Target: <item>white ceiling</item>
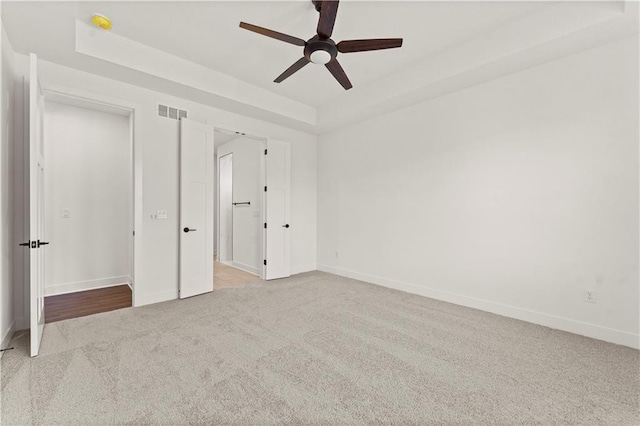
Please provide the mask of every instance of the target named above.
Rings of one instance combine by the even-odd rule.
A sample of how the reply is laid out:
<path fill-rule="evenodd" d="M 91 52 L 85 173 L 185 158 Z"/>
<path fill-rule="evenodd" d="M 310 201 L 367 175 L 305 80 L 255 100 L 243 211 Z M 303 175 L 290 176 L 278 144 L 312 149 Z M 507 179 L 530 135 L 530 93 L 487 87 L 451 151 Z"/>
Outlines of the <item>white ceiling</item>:
<path fill-rule="evenodd" d="M 160 1 L 110 1 L 64 2 L 2 1 L 2 21 L 17 53 L 37 53 L 40 59 L 241 114 L 309 132 L 318 133 L 416 103 L 624 37 L 638 33 L 640 4 L 633 0 L 571 1 L 548 2 L 544 1 L 377 1 L 341 0 L 332 39 L 337 42 L 346 39 L 404 37 L 404 46 L 399 49 L 338 55 L 355 88 L 346 92 L 323 66 L 310 64 L 281 84 L 272 83 L 273 79 L 303 55 L 301 48 L 240 29 L 239 22 L 244 21 L 306 39 L 314 35 L 318 16 L 310 0 L 269 1 Z M 84 39 L 78 36 L 76 23 L 87 29 L 91 15 L 97 11 L 113 19 L 113 31 L 96 33 Z M 85 44 L 100 39 L 107 44 Z M 77 43 L 84 40 L 84 51 Z"/>
<path fill-rule="evenodd" d="M 94 12 L 104 13 L 114 22 L 112 32 L 224 73 L 244 81 L 315 107 L 349 96 L 323 66 L 309 65 L 281 84 L 272 83 L 273 79 L 302 56 L 302 48 L 252 33 L 237 27 L 241 20 L 306 39 L 314 36 L 318 15 L 310 1 L 165 2 L 3 2 L 3 21 L 16 51 L 23 53 L 34 52 L 51 61 L 66 64 L 80 53 L 75 52 L 75 19 L 88 22 Z M 381 78 L 414 64 L 451 46 L 471 39 L 533 10 L 550 5 L 545 2 L 459 2 L 341 1 L 333 37 L 336 41 L 359 38 L 404 37 L 404 46 L 400 49 L 339 55 L 339 59 L 355 87 L 366 86 Z"/>

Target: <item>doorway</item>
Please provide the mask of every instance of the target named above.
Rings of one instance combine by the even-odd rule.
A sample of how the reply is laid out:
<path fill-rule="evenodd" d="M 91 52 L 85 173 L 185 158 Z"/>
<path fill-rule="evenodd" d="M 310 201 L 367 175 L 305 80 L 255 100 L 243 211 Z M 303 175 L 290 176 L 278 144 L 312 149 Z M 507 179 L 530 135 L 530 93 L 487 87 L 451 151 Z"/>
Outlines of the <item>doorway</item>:
<path fill-rule="evenodd" d="M 44 269 L 45 322 L 53 322 L 132 306 L 133 294 L 134 205 L 132 119 L 131 111 L 71 97 L 55 96 L 45 98 L 43 139 L 47 168 L 44 179 L 44 229 L 50 243 Z"/>
<path fill-rule="evenodd" d="M 263 218 L 264 196 L 263 186 L 264 164 L 263 154 L 266 144 L 265 139 L 216 128 L 214 133 L 216 162 L 218 171 L 216 206 L 218 221 L 216 243 L 216 259 L 214 284 L 215 288 L 229 287 L 261 281 L 263 261 Z"/>

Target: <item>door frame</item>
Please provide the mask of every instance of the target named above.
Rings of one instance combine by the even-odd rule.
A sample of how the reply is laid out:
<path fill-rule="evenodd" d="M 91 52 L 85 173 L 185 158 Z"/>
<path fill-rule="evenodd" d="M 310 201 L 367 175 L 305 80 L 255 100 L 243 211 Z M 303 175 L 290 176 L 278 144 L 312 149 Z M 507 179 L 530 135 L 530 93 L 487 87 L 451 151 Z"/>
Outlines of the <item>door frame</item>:
<path fill-rule="evenodd" d="M 217 231 L 216 242 L 218 250 L 217 254 L 218 258 L 221 245 L 220 240 L 220 167 L 219 164 L 221 156 L 215 151 L 214 158 L 216 169 L 216 203 L 217 207 L 215 212 L 216 216 L 216 221 Z M 259 140 L 261 153 L 267 148 L 267 137 L 257 136 L 253 134 L 231 130 L 225 127 L 213 124 L 214 132 L 217 130 L 226 133 L 236 133 L 241 137 L 243 136 Z M 266 186 L 266 166 L 265 155 L 260 155 L 260 188 Z M 261 241 L 259 242 L 261 258 L 266 260 L 266 234 L 265 229 L 261 226 Z M 260 223 L 264 224 L 266 216 L 266 196 L 264 191 L 261 191 L 261 202 Z M 260 279 L 264 280 L 266 276 L 266 269 L 263 263 L 259 265 L 260 274 L 258 275 Z"/>
<path fill-rule="evenodd" d="M 138 103 L 93 92 L 53 84 L 43 89 L 45 101 L 54 101 L 58 99 L 93 105 L 122 110 L 128 112 L 129 122 L 129 133 L 132 158 L 132 164 L 133 206 L 133 242 L 132 265 L 131 269 L 132 307 L 140 306 L 139 300 L 142 295 L 137 291 L 136 278 L 137 273 L 140 269 L 142 252 L 143 217 L 143 192 L 142 179 L 143 173 L 142 150 L 142 143 L 136 136 L 136 129 L 140 128 L 139 116 L 138 112 L 142 110 Z"/>

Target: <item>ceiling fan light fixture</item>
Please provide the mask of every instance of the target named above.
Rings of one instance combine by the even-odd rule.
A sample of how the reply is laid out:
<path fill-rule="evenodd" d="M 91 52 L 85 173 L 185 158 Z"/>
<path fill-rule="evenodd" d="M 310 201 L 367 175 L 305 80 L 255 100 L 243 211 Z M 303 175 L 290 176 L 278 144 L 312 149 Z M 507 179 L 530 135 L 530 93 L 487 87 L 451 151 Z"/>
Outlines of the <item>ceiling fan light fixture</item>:
<path fill-rule="evenodd" d="M 326 64 L 332 60 L 332 55 L 327 51 L 321 49 L 319 50 L 313 51 L 310 55 L 310 61 L 316 64 L 322 64 L 322 65 Z"/>

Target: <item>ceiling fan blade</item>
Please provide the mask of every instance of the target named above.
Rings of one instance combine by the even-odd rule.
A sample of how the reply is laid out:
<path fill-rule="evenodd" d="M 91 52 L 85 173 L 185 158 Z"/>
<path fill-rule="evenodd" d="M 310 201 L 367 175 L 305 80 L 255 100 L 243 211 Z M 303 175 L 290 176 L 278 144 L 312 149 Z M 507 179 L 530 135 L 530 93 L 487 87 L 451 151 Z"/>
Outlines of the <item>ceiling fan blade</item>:
<path fill-rule="evenodd" d="M 375 39 L 353 40 L 342 41 L 337 44 L 337 48 L 340 53 L 349 53 L 356 52 L 377 50 L 394 48 L 398 48 L 402 46 L 403 40 L 402 38 L 393 38 L 391 39 Z"/>
<path fill-rule="evenodd" d="M 326 67 L 336 79 L 344 88 L 345 90 L 349 90 L 352 86 L 352 85 L 343 69 L 339 63 L 336 59 L 335 59 L 324 65 L 327 66 Z"/>
<path fill-rule="evenodd" d="M 286 70 L 279 76 L 274 80 L 275 83 L 279 83 L 283 81 L 289 77 L 309 63 L 309 60 L 305 57 L 303 57 L 297 61 Z"/>
<path fill-rule="evenodd" d="M 282 33 L 278 32 L 254 25 L 243 22 L 240 22 L 240 28 L 242 28 L 259 34 L 279 40 L 285 42 L 299 46 L 305 46 L 306 44 L 305 40 Z"/>
<path fill-rule="evenodd" d="M 336 18 L 339 2 L 338 0 L 322 0 L 320 8 L 320 15 L 317 28 L 317 32 L 320 37 L 327 39 L 331 37 Z"/>

